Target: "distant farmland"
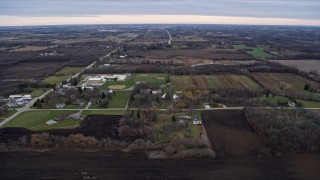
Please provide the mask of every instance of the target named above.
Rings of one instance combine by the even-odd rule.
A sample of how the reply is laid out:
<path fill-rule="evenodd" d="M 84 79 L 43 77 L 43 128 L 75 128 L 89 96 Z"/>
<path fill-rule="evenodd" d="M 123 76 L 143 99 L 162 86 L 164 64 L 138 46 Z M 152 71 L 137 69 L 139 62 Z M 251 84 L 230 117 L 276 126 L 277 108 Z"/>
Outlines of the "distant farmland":
<path fill-rule="evenodd" d="M 178 90 L 188 90 L 192 89 L 207 90 L 210 88 L 216 89 L 223 88 L 228 88 L 243 89 L 254 90 L 258 91 L 261 90 L 261 87 L 248 77 L 244 75 L 207 75 L 201 76 L 195 75 L 197 76 L 170 76 L 171 81 L 174 87 Z"/>
<path fill-rule="evenodd" d="M 308 72 L 314 70 L 319 70 L 320 68 L 320 60 L 273 60 L 273 62 L 277 62 L 285 65 L 295 67 L 303 71 Z"/>
<path fill-rule="evenodd" d="M 313 87 L 320 88 L 320 83 L 315 82 L 304 78 L 296 74 L 288 73 L 252 73 L 251 76 L 258 81 L 266 88 L 270 90 L 274 93 L 278 95 L 286 95 L 291 96 L 296 98 L 307 99 L 320 99 L 320 94 L 318 93 L 312 93 L 308 91 L 304 90 L 304 86 L 307 84 L 311 85 Z"/>
<path fill-rule="evenodd" d="M 204 111 L 202 119 L 213 149 L 215 151 L 218 153 L 218 156 L 253 155 L 257 155 L 259 150 L 265 148 L 264 144 L 257 134 L 254 132 L 253 128 L 249 125 L 243 112 L 239 110 L 226 110 L 222 111 Z"/>

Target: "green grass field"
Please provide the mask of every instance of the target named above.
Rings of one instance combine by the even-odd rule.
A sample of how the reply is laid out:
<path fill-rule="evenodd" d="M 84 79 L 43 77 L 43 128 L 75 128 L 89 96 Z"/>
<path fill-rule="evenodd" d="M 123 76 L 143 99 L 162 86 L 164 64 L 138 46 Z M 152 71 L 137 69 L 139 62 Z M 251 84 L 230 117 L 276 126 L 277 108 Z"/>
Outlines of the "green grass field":
<path fill-rule="evenodd" d="M 43 80 L 44 82 L 52 85 L 62 83 L 60 82 L 65 81 L 71 77 L 72 76 L 68 75 L 66 76 L 52 76 L 48 77 Z"/>
<path fill-rule="evenodd" d="M 48 88 L 33 88 L 31 93 L 29 94 L 33 97 L 39 97 L 40 96 L 49 90 Z"/>
<path fill-rule="evenodd" d="M 46 123 L 47 121 L 56 117 L 60 115 L 63 115 L 75 113 L 78 111 L 73 111 L 53 110 L 42 110 L 40 111 L 28 111 L 21 114 L 4 125 L 3 127 L 21 127 L 26 128 L 32 130 L 41 130 L 57 128 L 61 128 L 65 127 L 79 125 L 80 121 L 71 120 L 67 120 L 61 121 L 56 124 L 52 125 L 47 125 Z"/>
<path fill-rule="evenodd" d="M 320 102 L 307 101 L 303 100 L 296 100 L 304 105 L 303 106 L 303 107 L 310 108 L 320 108 Z"/>
<path fill-rule="evenodd" d="M 156 73 L 152 74 L 132 74 L 132 76 L 128 79 L 125 81 L 109 81 L 100 87 L 102 88 L 100 89 L 107 90 L 109 86 L 114 85 L 123 85 L 127 87 L 125 88 L 129 88 L 133 86 L 137 83 L 139 82 L 143 82 L 147 83 L 151 85 L 158 85 L 165 84 L 166 80 L 166 74 L 161 74 Z"/>
<path fill-rule="evenodd" d="M 111 100 L 109 100 L 109 103 L 108 108 L 125 108 L 129 98 L 131 94 L 131 91 L 115 91 L 115 95 L 113 95 Z M 99 108 L 99 104 L 94 103 L 88 108 L 91 109 L 104 109 L 100 107 Z"/>
<path fill-rule="evenodd" d="M 246 52 L 252 55 L 252 56 L 259 59 L 263 59 L 263 60 L 269 57 L 270 55 L 262 50 L 261 48 L 253 48 L 253 50 L 251 51 Z"/>
<path fill-rule="evenodd" d="M 245 52 L 253 56 L 254 58 L 263 59 L 263 60 L 269 57 L 270 55 L 263 50 L 264 49 L 259 48 L 255 48 L 249 47 L 245 45 L 234 45 L 233 47 L 234 49 L 238 49 L 240 50 L 244 49 L 247 51 Z"/>
<path fill-rule="evenodd" d="M 85 67 L 64 67 L 64 68 L 57 72 L 56 75 L 59 76 L 75 75 L 76 74 L 83 70 Z"/>
<path fill-rule="evenodd" d="M 108 108 L 125 108 L 128 100 L 131 94 L 131 91 L 115 91 L 116 94 L 115 94 L 109 102 L 109 104 Z"/>
<path fill-rule="evenodd" d="M 83 116 L 92 115 L 124 115 L 126 111 L 124 110 L 84 110 L 82 113 Z"/>

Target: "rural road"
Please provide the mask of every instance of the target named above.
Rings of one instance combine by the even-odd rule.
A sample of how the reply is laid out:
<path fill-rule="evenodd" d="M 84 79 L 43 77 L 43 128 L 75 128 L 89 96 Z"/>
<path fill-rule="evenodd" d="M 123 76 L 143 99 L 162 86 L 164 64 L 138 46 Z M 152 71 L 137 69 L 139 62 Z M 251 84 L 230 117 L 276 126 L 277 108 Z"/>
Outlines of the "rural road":
<path fill-rule="evenodd" d="M 168 44 L 170 46 L 171 46 L 173 39 L 171 35 L 167 29 L 166 30 L 166 31 L 169 37 Z"/>

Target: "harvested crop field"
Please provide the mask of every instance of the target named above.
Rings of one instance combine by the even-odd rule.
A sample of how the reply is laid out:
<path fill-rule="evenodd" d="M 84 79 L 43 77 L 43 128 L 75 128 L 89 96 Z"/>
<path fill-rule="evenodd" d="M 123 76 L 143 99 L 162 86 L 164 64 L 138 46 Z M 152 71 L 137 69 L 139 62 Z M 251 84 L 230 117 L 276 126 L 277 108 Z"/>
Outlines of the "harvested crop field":
<path fill-rule="evenodd" d="M 3 179 L 106 179 L 110 180 L 117 179 L 137 179 L 141 180 L 148 179 L 228 179 L 285 179 L 318 179 L 320 175 L 319 169 L 320 161 L 320 154 L 309 154 L 282 156 L 271 158 L 246 158 L 234 159 L 212 160 L 207 159 L 197 160 L 148 160 L 145 154 L 141 153 L 99 152 L 65 152 L 61 151 L 41 152 L 21 152 L 0 152 L 0 178 Z"/>
<path fill-rule="evenodd" d="M 59 76 L 70 75 L 74 75 L 78 73 L 86 67 L 64 67 L 64 68 L 60 70 L 60 71 L 55 74 Z"/>
<path fill-rule="evenodd" d="M 29 62 L 27 63 L 20 63 L 13 66 L 8 67 L 4 68 L 0 68 L 0 76 L 4 79 L 19 79 L 24 78 L 22 79 L 33 78 L 42 78 L 53 74 L 57 71 L 63 66 L 63 62 Z"/>
<path fill-rule="evenodd" d="M 239 110 L 223 110 L 221 111 L 204 111 L 202 116 L 203 122 L 212 146 L 213 150 L 217 152 L 217 155 L 221 157 L 228 156 L 256 155 L 257 155 L 259 150 L 265 148 L 264 144 L 257 134 L 254 132 L 253 128 L 249 125 L 243 112 Z"/>
<path fill-rule="evenodd" d="M 308 72 L 312 71 L 313 70 L 319 70 L 320 68 L 320 60 L 273 60 L 273 62 L 277 62 L 288 66 L 295 67 L 303 71 Z"/>
<path fill-rule="evenodd" d="M 199 49 L 195 50 L 187 49 L 170 49 L 166 50 L 156 50 L 140 51 L 136 52 L 136 56 L 139 56 L 151 58 L 162 58 L 166 59 L 176 57 L 186 57 L 190 58 L 190 57 L 202 59 L 211 59 L 212 57 L 212 51 L 211 53 L 210 49 Z"/>
<path fill-rule="evenodd" d="M 170 76 L 171 81 L 174 87 L 178 90 L 188 90 L 192 89 L 207 90 L 210 88 L 217 89 L 222 88 L 226 88 L 245 89 L 259 91 L 261 90 L 261 87 L 256 83 L 248 77 L 243 75 L 207 75 L 199 76 L 201 75 L 198 75 L 194 76 Z"/>
<path fill-rule="evenodd" d="M 296 74 L 290 73 L 253 73 L 250 75 L 266 88 L 270 90 L 274 93 L 278 95 L 284 95 L 291 96 L 295 98 L 304 99 L 320 99 L 320 97 L 319 93 L 312 93 L 308 91 L 304 90 L 304 85 L 308 84 L 312 87 L 316 88 L 320 88 L 320 83 L 315 82 L 302 77 Z"/>

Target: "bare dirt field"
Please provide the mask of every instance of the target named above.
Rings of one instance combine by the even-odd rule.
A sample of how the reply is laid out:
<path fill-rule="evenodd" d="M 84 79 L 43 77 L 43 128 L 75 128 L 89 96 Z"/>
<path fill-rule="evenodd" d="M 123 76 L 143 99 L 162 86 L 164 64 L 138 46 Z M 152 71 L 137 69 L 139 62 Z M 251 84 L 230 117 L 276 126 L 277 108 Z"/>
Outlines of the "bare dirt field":
<path fill-rule="evenodd" d="M 171 58 L 181 56 L 197 58 L 202 59 L 208 59 L 212 58 L 212 52 L 210 52 L 210 49 L 200 49 L 196 50 L 188 49 L 170 49 L 166 50 L 154 50 L 142 51 L 136 52 L 136 54 L 134 55 L 141 56 L 151 58 Z"/>
<path fill-rule="evenodd" d="M 319 166 L 320 168 L 320 154 L 311 154 L 284 156 L 269 158 L 246 158 L 213 160 L 206 159 L 198 160 L 148 160 L 145 154 L 141 153 L 100 152 L 63 152 L 0 152 L 0 179 L 141 179 L 139 180 L 148 179 L 263 179 L 318 179 L 320 175 Z"/>
<path fill-rule="evenodd" d="M 295 67 L 303 71 L 308 72 L 312 71 L 313 70 L 320 70 L 320 60 L 273 60 L 273 62 L 277 62 L 282 64 L 290 66 Z"/>
<path fill-rule="evenodd" d="M 203 112 L 203 122 L 212 146 L 213 150 L 217 152 L 218 156 L 222 157 L 227 156 L 257 155 L 259 150 L 264 149 L 265 147 L 259 136 L 255 133 L 253 129 L 248 123 L 243 112 L 238 110 L 226 110 L 222 111 L 207 111 Z"/>
<path fill-rule="evenodd" d="M 64 62 L 37 62 L 31 62 L 27 63 L 20 63 L 16 65 L 8 67 L 8 68 L 1 69 L 0 73 L 0 77 L 3 79 L 19 79 L 24 78 L 22 79 L 31 78 L 41 78 L 46 77 L 52 75 L 57 71 L 63 66 Z"/>

